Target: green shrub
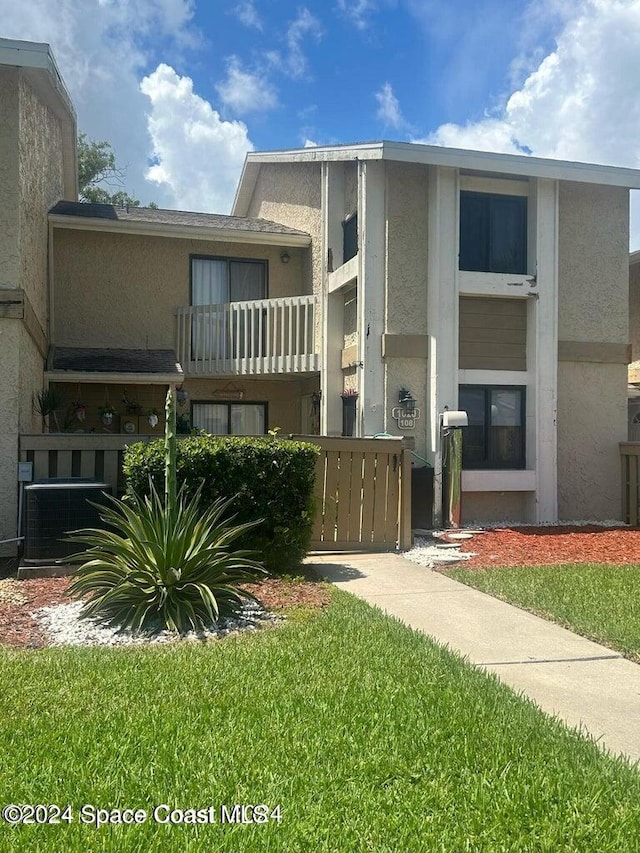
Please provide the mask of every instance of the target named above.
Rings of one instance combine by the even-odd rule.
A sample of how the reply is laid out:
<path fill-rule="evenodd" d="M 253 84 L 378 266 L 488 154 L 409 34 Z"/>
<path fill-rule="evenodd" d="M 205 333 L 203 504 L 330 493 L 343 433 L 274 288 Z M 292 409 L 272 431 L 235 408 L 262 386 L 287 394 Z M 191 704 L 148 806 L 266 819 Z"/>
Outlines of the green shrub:
<path fill-rule="evenodd" d="M 79 530 L 69 537 L 90 546 L 79 558 L 84 561 L 75 573 L 68 592 L 75 597 L 89 596 L 81 612 L 84 617 L 97 616 L 134 631 L 157 627 L 178 631 L 210 624 L 220 617 L 237 615 L 245 600 L 255 598 L 234 586 L 239 582 L 253 580 L 265 570 L 244 550 L 230 550 L 230 545 L 252 525 L 235 525 L 224 518 L 229 502 L 218 501 L 205 511 L 201 509 L 198 490 L 190 499 L 182 490 L 173 504 L 163 501 L 152 485 L 149 495 L 142 498 L 134 496 L 128 504 L 108 496 L 110 504 L 101 509 L 101 516 L 108 528 Z"/>
<path fill-rule="evenodd" d="M 239 546 L 259 552 L 266 567 L 272 574 L 295 570 L 308 551 L 313 523 L 313 492 L 315 464 L 319 450 L 310 443 L 268 438 L 194 436 L 180 439 L 177 451 L 177 477 L 179 486 L 184 486 L 190 495 L 202 484 L 201 503 L 204 508 L 221 498 L 231 499 L 230 509 L 240 524 L 262 519 L 262 523 L 249 531 L 239 539 Z M 164 443 L 160 440 L 130 445 L 125 452 L 124 469 L 128 493 L 140 495 L 148 494 L 150 477 L 160 494 L 164 489 Z"/>

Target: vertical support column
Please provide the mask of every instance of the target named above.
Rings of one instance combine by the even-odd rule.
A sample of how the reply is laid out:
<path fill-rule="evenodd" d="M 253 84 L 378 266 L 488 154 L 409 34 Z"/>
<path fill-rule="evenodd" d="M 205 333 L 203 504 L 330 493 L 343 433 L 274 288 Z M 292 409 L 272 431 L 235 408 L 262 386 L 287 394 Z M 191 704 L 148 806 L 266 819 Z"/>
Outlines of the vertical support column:
<path fill-rule="evenodd" d="M 424 416 L 428 418 L 427 437 L 428 453 L 434 468 L 434 526 L 442 526 L 442 448 L 440 442 L 439 416 L 446 406 L 453 410 L 457 409 L 458 379 L 458 320 L 459 310 L 458 287 L 458 170 L 446 167 L 431 167 L 429 175 L 428 193 L 427 330 L 429 341 L 428 367 L 429 375 L 428 405 Z"/>
<path fill-rule="evenodd" d="M 342 292 L 328 293 L 329 254 L 333 256 L 333 269 L 342 264 L 342 222 L 344 215 L 344 171 L 342 163 L 324 162 L 322 168 L 322 293 L 320 308 L 322 315 L 322 339 L 320 384 L 322 391 L 320 428 L 323 435 L 342 435 L 342 412 L 340 395 L 342 391 L 341 353 L 343 344 L 343 318 L 344 310 Z"/>
<path fill-rule="evenodd" d="M 558 378 L 557 374 L 558 332 L 558 182 L 550 179 L 538 179 L 535 208 L 536 228 L 537 275 L 535 323 L 530 332 L 535 338 L 535 409 L 536 416 L 535 431 L 535 461 L 537 473 L 536 510 L 536 523 L 557 521 L 557 400 Z"/>
<path fill-rule="evenodd" d="M 358 199 L 359 251 L 358 256 L 358 306 L 359 360 L 362 364 L 360 379 L 360 414 L 358 435 L 371 436 L 384 431 L 384 365 L 382 359 L 382 335 L 384 331 L 385 315 L 386 225 L 385 196 L 385 163 L 379 159 L 359 162 Z"/>

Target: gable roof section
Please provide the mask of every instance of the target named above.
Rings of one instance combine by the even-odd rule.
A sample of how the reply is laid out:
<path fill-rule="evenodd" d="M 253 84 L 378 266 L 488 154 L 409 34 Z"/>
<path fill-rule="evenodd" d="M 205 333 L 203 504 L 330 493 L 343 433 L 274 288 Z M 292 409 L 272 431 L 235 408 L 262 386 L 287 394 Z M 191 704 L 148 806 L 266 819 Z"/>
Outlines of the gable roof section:
<path fill-rule="evenodd" d="M 618 167 L 541 158 L 530 156 L 451 148 L 413 143 L 379 141 L 359 144 L 247 153 L 232 209 L 233 214 L 241 215 L 248 210 L 261 166 L 265 164 L 305 163 L 358 160 L 383 160 L 458 168 L 465 172 L 524 178 L 535 177 L 617 186 L 633 189 L 640 189 L 640 170 Z"/>
<path fill-rule="evenodd" d="M 295 247 L 310 245 L 311 237 L 305 232 L 263 219 L 128 206 L 128 208 L 105 204 L 93 204 L 69 201 L 59 201 L 49 212 L 49 221 L 54 226 L 87 230 L 116 231 L 122 233 L 206 239 L 216 239 L 234 242 L 264 243 Z"/>

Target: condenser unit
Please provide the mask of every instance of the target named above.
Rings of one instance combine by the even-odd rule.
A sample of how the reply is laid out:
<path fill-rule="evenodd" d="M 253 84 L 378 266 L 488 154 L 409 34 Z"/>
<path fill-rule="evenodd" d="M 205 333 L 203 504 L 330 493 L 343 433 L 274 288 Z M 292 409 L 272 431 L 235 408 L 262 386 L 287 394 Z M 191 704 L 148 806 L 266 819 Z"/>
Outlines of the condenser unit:
<path fill-rule="evenodd" d="M 111 494 L 111 486 L 106 483 L 84 478 L 40 480 L 26 486 L 24 490 L 24 544 L 23 563 L 40 564 L 61 560 L 83 549 L 83 543 L 65 541 L 69 532 L 86 527 L 104 527 L 99 516 L 99 509 L 91 504 L 106 504 L 104 494 Z"/>

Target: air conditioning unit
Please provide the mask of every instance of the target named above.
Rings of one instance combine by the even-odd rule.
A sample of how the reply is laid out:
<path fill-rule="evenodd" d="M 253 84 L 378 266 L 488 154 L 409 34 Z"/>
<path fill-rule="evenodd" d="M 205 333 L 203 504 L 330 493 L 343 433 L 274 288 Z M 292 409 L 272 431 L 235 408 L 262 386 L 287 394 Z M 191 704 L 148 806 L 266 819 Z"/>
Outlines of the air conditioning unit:
<path fill-rule="evenodd" d="M 83 543 L 64 541 L 69 532 L 82 528 L 104 526 L 99 517 L 99 509 L 91 503 L 101 505 L 106 503 L 105 494 L 111 494 L 111 486 L 106 483 L 84 478 L 37 480 L 24 488 L 24 544 L 23 563 L 35 565 L 59 561 L 83 549 Z"/>

